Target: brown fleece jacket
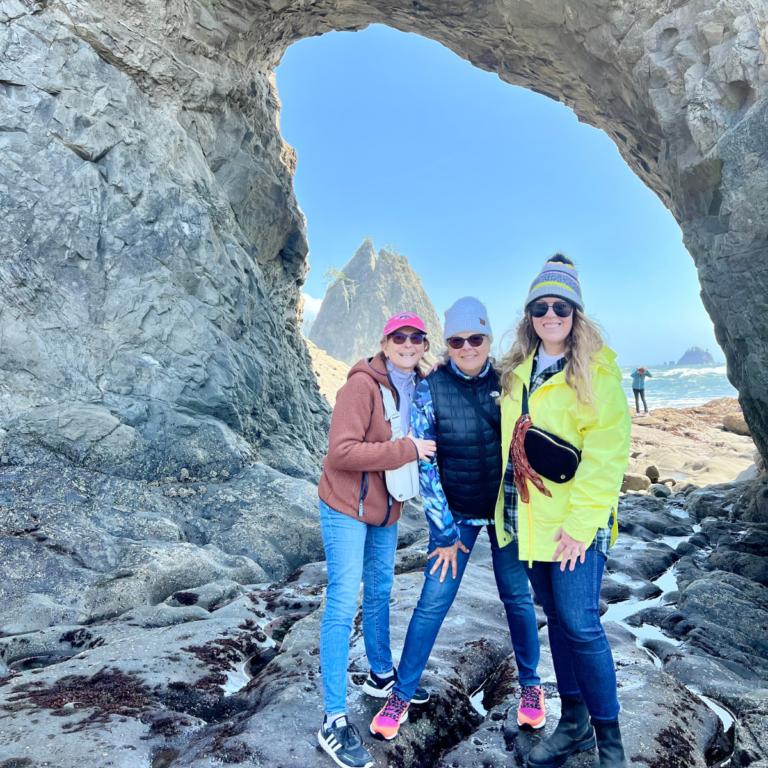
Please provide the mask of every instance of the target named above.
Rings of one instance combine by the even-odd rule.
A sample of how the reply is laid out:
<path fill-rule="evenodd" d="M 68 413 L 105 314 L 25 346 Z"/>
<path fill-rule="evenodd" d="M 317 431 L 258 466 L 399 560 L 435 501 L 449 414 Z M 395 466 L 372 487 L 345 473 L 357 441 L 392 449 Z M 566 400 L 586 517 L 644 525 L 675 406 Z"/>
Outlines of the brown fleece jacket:
<path fill-rule="evenodd" d="M 387 516 L 389 497 L 383 472 L 396 469 L 418 458 L 418 451 L 413 441 L 406 437 L 393 441 L 390 424 L 386 421 L 382 395 L 379 387 L 379 383 L 392 391 L 397 404 L 400 396 L 388 376 L 385 358 L 380 354 L 369 360 L 362 359 L 349 371 L 347 381 L 338 392 L 331 422 L 328 451 L 323 463 L 323 470 L 318 489 L 320 498 L 331 508 L 368 524 L 389 526 L 400 519 L 403 503 L 394 500 Z M 363 515 L 359 516 L 361 500 Z"/>

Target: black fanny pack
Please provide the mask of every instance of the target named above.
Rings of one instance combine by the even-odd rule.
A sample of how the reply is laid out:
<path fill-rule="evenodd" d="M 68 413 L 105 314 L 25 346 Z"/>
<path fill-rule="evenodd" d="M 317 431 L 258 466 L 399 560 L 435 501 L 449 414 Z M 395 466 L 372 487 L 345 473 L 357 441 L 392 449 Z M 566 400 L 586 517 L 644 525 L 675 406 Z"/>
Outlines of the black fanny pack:
<path fill-rule="evenodd" d="M 525 454 L 532 469 L 542 477 L 556 483 L 564 483 L 573 479 L 581 459 L 581 451 L 567 441 L 532 424 L 525 433 L 524 444 Z M 527 388 L 524 384 L 523 392 L 522 409 L 523 415 L 529 414 L 528 397 Z"/>

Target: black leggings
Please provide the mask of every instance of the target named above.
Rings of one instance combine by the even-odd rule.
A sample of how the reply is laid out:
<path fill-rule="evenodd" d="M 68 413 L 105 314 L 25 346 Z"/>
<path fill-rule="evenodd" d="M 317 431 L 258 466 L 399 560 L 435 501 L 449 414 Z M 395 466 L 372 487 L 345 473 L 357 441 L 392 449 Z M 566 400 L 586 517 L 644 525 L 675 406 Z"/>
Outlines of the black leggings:
<path fill-rule="evenodd" d="M 644 389 L 637 389 L 633 388 L 633 392 L 635 397 L 636 405 L 636 411 L 639 415 L 640 411 L 640 398 L 642 398 L 645 413 L 648 413 L 648 409 Z"/>

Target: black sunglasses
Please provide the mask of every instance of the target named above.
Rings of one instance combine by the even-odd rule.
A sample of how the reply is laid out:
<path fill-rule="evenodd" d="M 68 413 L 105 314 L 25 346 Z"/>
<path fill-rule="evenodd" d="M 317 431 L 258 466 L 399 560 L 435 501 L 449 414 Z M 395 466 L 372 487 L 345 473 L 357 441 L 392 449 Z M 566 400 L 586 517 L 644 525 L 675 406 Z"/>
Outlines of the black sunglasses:
<path fill-rule="evenodd" d="M 414 333 L 410 334 L 400 333 L 392 333 L 389 338 L 397 345 L 401 345 L 405 343 L 409 337 L 411 342 L 414 346 L 420 346 L 424 341 L 427 335 L 420 333 Z"/>
<path fill-rule="evenodd" d="M 532 317 L 539 318 L 544 317 L 547 313 L 549 308 L 552 307 L 556 315 L 562 318 L 569 317 L 573 311 L 573 306 L 570 302 L 564 301 L 547 302 L 541 301 L 534 301 L 529 306 L 529 310 Z"/>
<path fill-rule="evenodd" d="M 467 338 L 457 337 L 451 337 L 447 339 L 447 343 L 452 349 L 457 350 L 462 349 L 465 342 L 469 343 L 471 347 L 480 347 L 487 336 L 480 334 L 476 334 Z"/>

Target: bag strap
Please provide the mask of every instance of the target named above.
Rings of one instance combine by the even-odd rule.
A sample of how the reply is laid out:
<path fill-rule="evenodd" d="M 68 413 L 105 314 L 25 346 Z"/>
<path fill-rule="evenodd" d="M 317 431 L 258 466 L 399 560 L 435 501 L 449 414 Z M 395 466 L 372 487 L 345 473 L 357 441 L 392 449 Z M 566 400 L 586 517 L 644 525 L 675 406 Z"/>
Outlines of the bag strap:
<path fill-rule="evenodd" d="M 390 422 L 392 433 L 392 441 L 402 437 L 401 416 L 397 408 L 391 391 L 379 383 L 383 398 L 385 413 L 385 419 Z"/>
<path fill-rule="evenodd" d="M 494 430 L 499 435 L 501 435 L 501 427 L 500 422 L 496 421 L 475 399 L 470 396 L 468 392 L 455 381 L 449 374 L 445 374 L 448 379 L 456 388 L 462 396 L 483 418 Z"/>

